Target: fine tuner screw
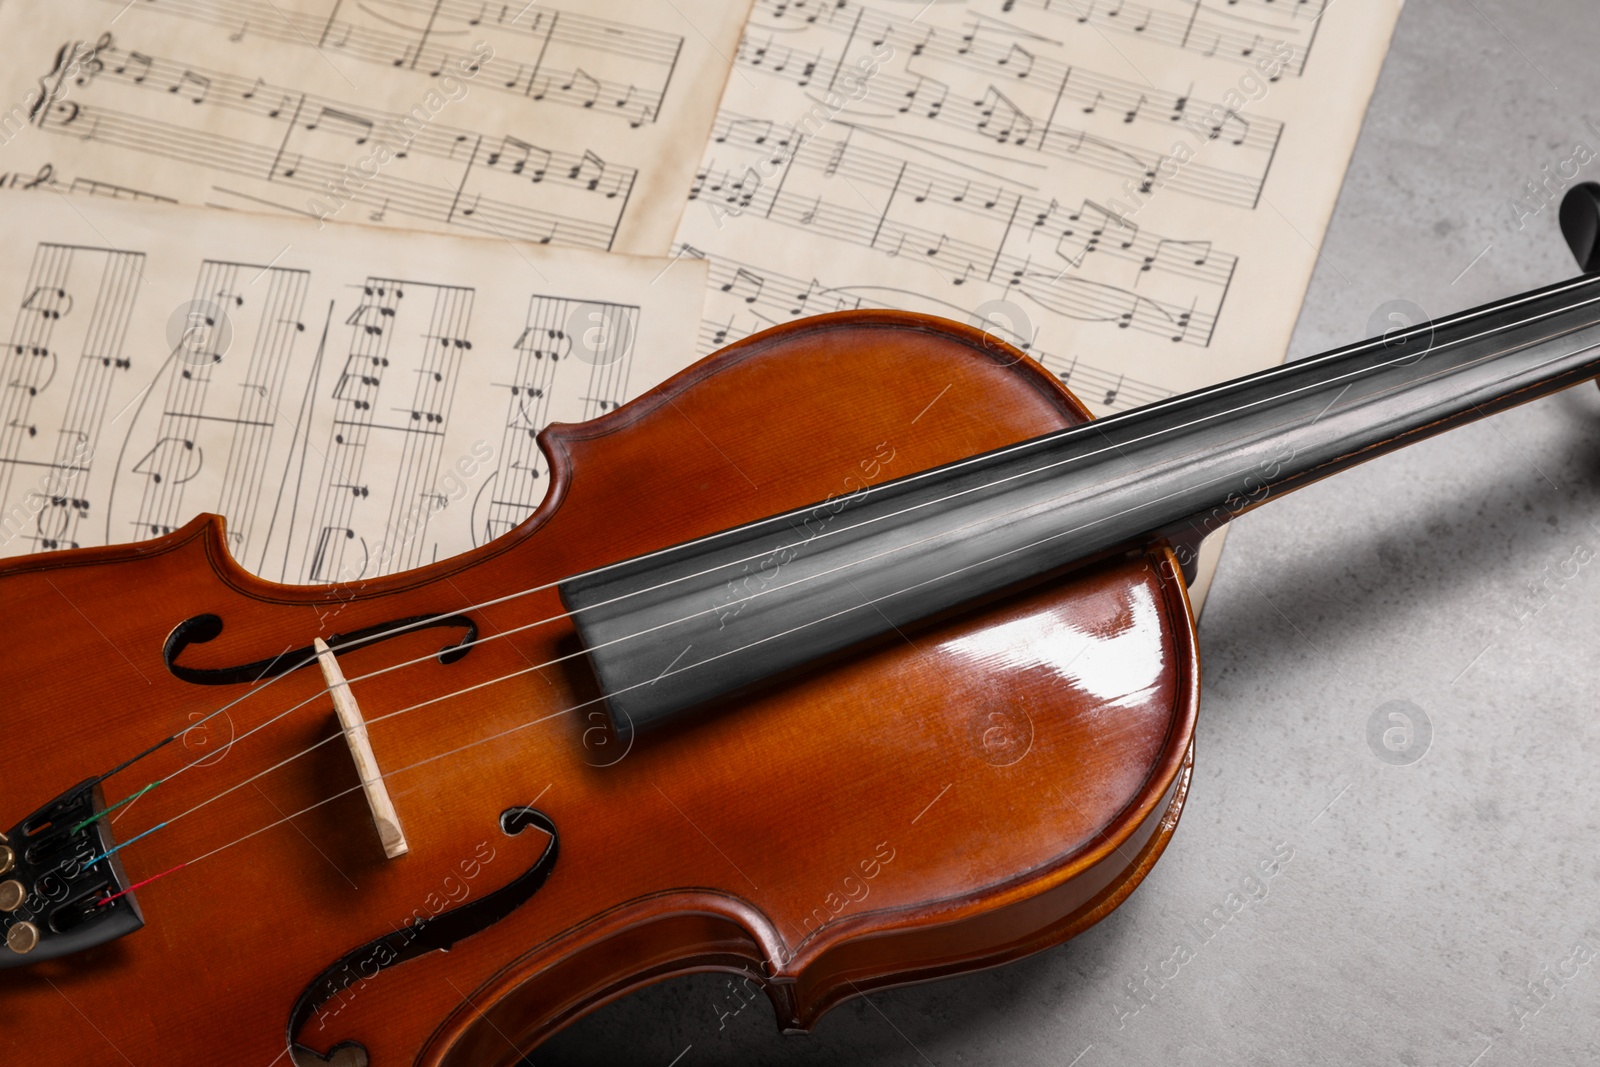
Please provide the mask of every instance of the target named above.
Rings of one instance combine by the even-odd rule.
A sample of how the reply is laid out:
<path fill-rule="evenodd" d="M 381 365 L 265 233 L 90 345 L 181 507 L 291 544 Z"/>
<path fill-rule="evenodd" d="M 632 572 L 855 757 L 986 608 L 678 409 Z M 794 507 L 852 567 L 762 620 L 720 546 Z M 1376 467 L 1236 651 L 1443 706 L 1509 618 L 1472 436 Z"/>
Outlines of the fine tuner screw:
<path fill-rule="evenodd" d="M 22 883 L 15 879 L 10 879 L 0 883 L 0 912 L 13 912 L 23 904 L 27 898 L 27 893 Z"/>
<path fill-rule="evenodd" d="M 8 873 L 14 868 L 15 855 L 14 850 L 4 844 L 0 844 L 0 876 Z"/>
<path fill-rule="evenodd" d="M 23 921 L 15 924 L 9 929 L 6 935 L 6 945 L 14 952 L 20 955 L 29 953 L 38 945 L 40 938 L 39 928 L 31 922 Z"/>

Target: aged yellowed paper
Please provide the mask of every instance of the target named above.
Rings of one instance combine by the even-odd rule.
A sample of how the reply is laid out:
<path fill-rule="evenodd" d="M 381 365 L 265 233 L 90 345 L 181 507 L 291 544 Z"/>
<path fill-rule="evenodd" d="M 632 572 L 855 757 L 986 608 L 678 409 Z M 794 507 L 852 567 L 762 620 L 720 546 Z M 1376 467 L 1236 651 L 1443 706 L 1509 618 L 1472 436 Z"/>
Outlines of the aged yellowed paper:
<path fill-rule="evenodd" d="M 206 511 L 226 517 L 230 551 L 251 572 L 290 584 L 352 581 L 448 558 L 509 530 L 544 499 L 549 472 L 533 435 L 550 421 L 582 422 L 612 410 L 690 362 L 706 269 L 699 263 L 342 226 L 36 191 L 0 193 L 11 253 L 0 266 L 0 295 L 10 319 L 3 363 L 5 422 L 0 428 L 0 556 L 129 541 L 164 534 Z"/>
<path fill-rule="evenodd" d="M 678 0 L 660 5 L 604 0 L 561 6 L 522 0 L 172 0 L 56 0 L 1 10 L 0 169 L 7 184 L 42 184 L 147 198 L 644 254 L 662 253 L 670 242 L 748 6 L 748 0 Z"/>

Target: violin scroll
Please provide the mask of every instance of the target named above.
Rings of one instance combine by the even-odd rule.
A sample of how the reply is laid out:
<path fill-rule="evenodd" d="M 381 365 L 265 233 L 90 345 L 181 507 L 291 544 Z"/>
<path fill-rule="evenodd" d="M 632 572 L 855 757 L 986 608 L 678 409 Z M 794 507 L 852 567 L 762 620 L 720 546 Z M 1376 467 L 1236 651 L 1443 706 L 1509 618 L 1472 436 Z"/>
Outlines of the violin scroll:
<path fill-rule="evenodd" d="M 1585 273 L 1600 271 L 1600 184 L 1587 182 L 1575 186 L 1566 193 L 1559 210 L 1559 224 L 1565 239 L 1581 270 Z"/>

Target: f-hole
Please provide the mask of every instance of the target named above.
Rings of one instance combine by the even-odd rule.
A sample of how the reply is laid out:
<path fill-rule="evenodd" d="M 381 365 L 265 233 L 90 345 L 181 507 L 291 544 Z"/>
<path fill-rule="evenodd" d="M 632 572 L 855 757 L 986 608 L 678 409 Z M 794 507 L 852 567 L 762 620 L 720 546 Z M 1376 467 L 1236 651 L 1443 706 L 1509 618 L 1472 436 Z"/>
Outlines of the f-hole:
<path fill-rule="evenodd" d="M 507 836 L 516 836 L 531 826 L 548 835 L 548 843 L 533 865 L 506 886 L 428 920 L 416 922 L 362 945 L 334 962 L 306 987 L 292 1009 L 288 1023 L 288 1041 L 295 1067 L 366 1067 L 366 1051 L 358 1042 L 346 1041 L 334 1046 L 325 1057 L 300 1043 L 301 1033 L 323 1007 L 356 982 L 368 980 L 382 970 L 433 951 L 450 949 L 456 942 L 495 925 L 531 898 L 546 882 L 559 856 L 559 839 L 553 819 L 529 805 L 508 808 L 499 816 L 499 826 Z"/>
<path fill-rule="evenodd" d="M 212 686 L 254 683 L 314 665 L 317 661 L 313 646 L 308 645 L 270 657 L 230 667 L 216 668 L 196 668 L 180 664 L 176 661 L 190 646 L 215 641 L 223 632 L 224 620 L 216 614 L 203 614 L 183 620 L 168 634 L 163 651 L 164 662 L 172 675 L 190 684 Z M 478 636 L 477 624 L 465 614 L 416 616 L 392 620 L 345 634 L 334 634 L 325 642 L 336 653 L 347 647 L 370 645 L 430 628 L 458 629 L 464 631 L 459 640 L 440 649 L 436 657 L 442 665 L 457 662 L 470 652 Z"/>

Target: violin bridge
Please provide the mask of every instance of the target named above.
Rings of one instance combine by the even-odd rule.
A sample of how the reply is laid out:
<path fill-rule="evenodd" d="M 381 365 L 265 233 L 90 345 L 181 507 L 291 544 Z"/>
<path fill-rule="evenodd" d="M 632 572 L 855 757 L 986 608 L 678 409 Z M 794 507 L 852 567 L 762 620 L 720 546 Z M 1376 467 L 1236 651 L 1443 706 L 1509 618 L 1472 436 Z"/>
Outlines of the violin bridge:
<path fill-rule="evenodd" d="M 317 658 L 327 684 L 342 731 L 356 766 L 375 827 L 387 857 L 393 859 L 406 854 L 408 847 L 394 806 L 371 746 L 363 716 L 332 650 L 320 637 L 313 642 Z"/>

